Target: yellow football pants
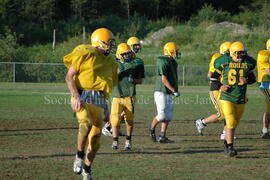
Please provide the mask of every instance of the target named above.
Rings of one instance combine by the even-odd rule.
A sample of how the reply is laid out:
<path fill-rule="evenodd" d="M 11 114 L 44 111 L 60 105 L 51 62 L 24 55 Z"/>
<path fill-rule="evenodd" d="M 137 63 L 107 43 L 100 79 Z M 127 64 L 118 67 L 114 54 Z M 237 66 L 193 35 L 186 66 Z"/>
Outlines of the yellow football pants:
<path fill-rule="evenodd" d="M 134 115 L 134 102 L 135 102 L 133 97 L 126 97 L 124 98 L 113 98 L 111 108 L 111 123 L 112 127 L 116 127 L 120 125 L 120 116 L 123 111 L 124 111 L 125 115 L 125 122 L 126 126 L 127 126 L 133 127 L 134 121 L 133 123 Z"/>
<path fill-rule="evenodd" d="M 126 115 L 124 109 L 121 114 L 122 117 L 122 114 L 125 122 L 126 120 Z M 136 96 L 132 96 L 133 100 L 133 106 L 135 106 L 136 100 Z M 121 123 L 122 123 L 122 122 L 121 121 Z"/>
<path fill-rule="evenodd" d="M 245 104 L 235 104 L 229 101 L 221 100 L 219 100 L 220 107 L 222 110 L 226 123 L 226 127 L 230 129 L 236 128 L 241 118 L 244 111 Z"/>
<path fill-rule="evenodd" d="M 93 104 L 83 103 L 83 107 L 80 111 L 76 113 L 79 124 L 79 136 L 83 136 L 83 137 L 87 136 L 88 138 L 88 149 L 97 152 L 100 147 L 100 143 L 101 131 L 104 118 L 104 109 Z"/>
<path fill-rule="evenodd" d="M 266 90 L 261 90 L 261 91 L 264 95 L 265 96 L 266 110 L 267 113 L 270 114 L 270 90 L 268 89 L 264 89 Z"/>
<path fill-rule="evenodd" d="M 220 107 L 219 102 L 220 91 L 218 90 L 213 90 L 215 91 L 211 91 L 209 92 L 210 98 L 216 110 L 217 110 L 218 120 L 224 120 L 224 116 L 222 115 L 222 111 Z"/>

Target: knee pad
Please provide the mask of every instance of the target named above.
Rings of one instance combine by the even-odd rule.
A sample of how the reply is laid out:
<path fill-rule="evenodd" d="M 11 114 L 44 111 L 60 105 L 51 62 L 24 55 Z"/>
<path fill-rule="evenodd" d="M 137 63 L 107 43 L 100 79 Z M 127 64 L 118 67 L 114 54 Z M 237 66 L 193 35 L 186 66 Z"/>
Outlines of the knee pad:
<path fill-rule="evenodd" d="M 89 123 L 80 123 L 79 126 L 79 135 L 84 137 L 88 136 L 89 132 L 90 132 L 91 126 Z"/>
<path fill-rule="evenodd" d="M 219 121 L 223 120 L 225 120 L 223 113 L 219 111 L 218 113 L 217 111 L 217 116 Z M 226 121 L 224 121 L 224 122 L 225 122 Z"/>
<path fill-rule="evenodd" d="M 163 112 L 162 112 L 160 113 L 156 116 L 156 119 L 159 121 L 164 121 L 166 117 L 165 113 Z"/>
<path fill-rule="evenodd" d="M 116 127 L 120 125 L 120 119 L 118 114 L 111 114 L 110 122 L 111 122 L 112 127 Z"/>
<path fill-rule="evenodd" d="M 232 129 L 236 128 L 238 124 L 239 121 L 233 118 L 230 118 L 226 119 L 226 127 Z"/>
<path fill-rule="evenodd" d="M 91 151 L 97 152 L 99 150 L 100 146 L 100 145 L 101 129 L 97 127 L 93 126 L 90 133 L 88 137 L 89 143 L 88 149 L 93 150 Z"/>
<path fill-rule="evenodd" d="M 133 118 L 132 119 L 128 119 L 124 122 L 127 122 L 125 124 L 128 126 L 133 127 L 134 123 Z"/>

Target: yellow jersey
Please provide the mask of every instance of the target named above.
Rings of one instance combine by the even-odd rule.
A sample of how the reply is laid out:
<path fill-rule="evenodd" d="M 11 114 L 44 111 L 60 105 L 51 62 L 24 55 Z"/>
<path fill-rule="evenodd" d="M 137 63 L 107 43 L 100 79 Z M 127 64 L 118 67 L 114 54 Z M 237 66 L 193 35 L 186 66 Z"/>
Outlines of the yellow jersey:
<path fill-rule="evenodd" d="M 215 60 L 217 59 L 221 56 L 223 56 L 219 53 L 214 53 L 209 64 L 209 70 L 208 72 L 214 73 L 216 69 L 214 67 Z M 220 84 L 213 83 L 210 79 L 210 91 L 218 91 L 220 88 Z M 220 77 L 218 80 L 220 81 Z"/>
<path fill-rule="evenodd" d="M 213 55 L 210 62 L 209 67 L 209 72 L 215 73 L 213 72 L 215 72 L 214 63 L 217 58 L 221 56 L 221 54 L 220 53 L 217 53 L 213 54 Z"/>
<path fill-rule="evenodd" d="M 75 80 L 76 87 L 81 90 L 94 91 L 103 91 L 105 98 L 109 98 L 112 91 L 112 87 L 117 84 L 118 79 L 117 72 L 118 65 L 111 55 L 106 56 L 96 48 L 90 45 L 79 45 L 69 54 L 63 57 L 63 62 L 67 68 L 73 67 L 78 73 L 72 78 Z"/>
<path fill-rule="evenodd" d="M 270 51 L 266 50 L 263 50 L 259 51 L 257 59 L 257 66 L 258 80 L 259 84 L 261 82 L 270 82 L 270 79 L 269 79 L 267 74 L 265 70 L 266 68 L 270 68 Z"/>

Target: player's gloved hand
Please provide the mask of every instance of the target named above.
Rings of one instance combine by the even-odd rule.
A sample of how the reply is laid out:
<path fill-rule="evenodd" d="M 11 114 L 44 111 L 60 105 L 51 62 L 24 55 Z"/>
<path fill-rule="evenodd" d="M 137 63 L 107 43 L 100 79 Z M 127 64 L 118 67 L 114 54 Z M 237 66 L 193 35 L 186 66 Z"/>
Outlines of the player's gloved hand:
<path fill-rule="evenodd" d="M 180 94 L 179 92 L 173 92 L 173 96 L 177 97 L 181 95 Z"/>

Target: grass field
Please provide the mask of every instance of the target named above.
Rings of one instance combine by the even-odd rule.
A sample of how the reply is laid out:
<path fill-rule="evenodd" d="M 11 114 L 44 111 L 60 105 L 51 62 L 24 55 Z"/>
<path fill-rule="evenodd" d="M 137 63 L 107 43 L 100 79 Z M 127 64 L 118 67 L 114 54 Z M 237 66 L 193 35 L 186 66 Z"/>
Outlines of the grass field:
<path fill-rule="evenodd" d="M 208 125 L 205 129 L 203 137 L 197 135 L 194 123 L 196 119 L 207 116 L 215 112 L 208 96 L 208 87 L 180 87 L 181 95 L 176 101 L 174 119 L 169 126 L 168 135 L 176 143 L 168 144 L 152 143 L 148 136 L 148 126 L 155 113 L 155 107 L 153 103 L 153 94 L 151 86 L 138 86 L 137 101 L 135 112 L 135 124 L 133 140 L 133 150 L 129 152 L 122 151 L 124 137 L 120 137 L 120 150 L 115 151 L 111 150 L 111 137 L 102 136 L 102 145 L 92 168 L 95 180 L 168 180 L 191 179 L 233 179 L 237 180 L 260 179 L 269 179 L 270 175 L 269 167 L 270 159 L 270 141 L 261 139 L 259 135 L 261 128 L 261 119 L 264 109 L 264 100 L 262 95 L 255 87 L 251 87 L 248 92 L 249 101 L 246 106 L 246 110 L 237 130 L 237 139 L 234 145 L 240 154 L 235 158 L 228 158 L 223 153 L 223 142 L 219 140 L 219 134 L 223 126 L 221 122 Z M 6 180 L 29 179 L 82 179 L 82 177 L 73 174 L 72 169 L 76 146 L 77 122 L 74 118 L 68 103 L 69 99 L 68 91 L 65 84 L 52 84 L 0 83 L 0 179 Z"/>

